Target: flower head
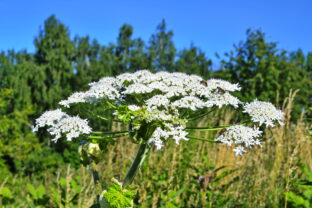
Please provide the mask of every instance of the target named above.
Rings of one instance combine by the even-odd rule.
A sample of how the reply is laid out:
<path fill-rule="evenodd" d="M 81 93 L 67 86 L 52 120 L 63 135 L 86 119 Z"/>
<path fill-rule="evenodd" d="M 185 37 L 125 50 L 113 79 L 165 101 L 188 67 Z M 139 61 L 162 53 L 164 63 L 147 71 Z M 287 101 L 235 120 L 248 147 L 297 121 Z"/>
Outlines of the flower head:
<path fill-rule="evenodd" d="M 46 126 L 53 126 L 58 123 L 61 119 L 66 118 L 69 116 L 65 113 L 60 110 L 62 109 L 57 109 L 55 110 L 47 111 L 40 116 L 40 117 L 36 119 L 35 123 L 36 123 L 35 127 L 33 129 L 34 132 L 38 131 L 39 128 Z"/>
<path fill-rule="evenodd" d="M 82 119 L 77 116 L 72 117 L 58 109 L 52 111 L 48 111 L 43 114 L 37 119 L 36 120 L 36 126 L 34 127 L 34 131 L 37 131 L 39 127 L 49 126 L 48 131 L 51 135 L 55 135 L 53 141 L 57 141 L 64 133 L 66 136 L 68 141 L 70 141 L 74 138 L 78 137 L 82 134 L 90 134 L 91 130 L 91 126 L 90 128 L 87 120 Z"/>
<path fill-rule="evenodd" d="M 140 70 L 133 73 L 127 73 L 121 74 L 116 77 L 103 77 L 99 81 L 90 83 L 90 88 L 86 91 L 74 93 L 66 99 L 61 101 L 59 104 L 67 108 L 76 103 L 103 104 L 103 107 L 113 110 L 112 116 L 116 116 L 121 121 L 130 125 L 132 133 L 142 135 L 140 131 L 147 125 L 153 126 L 155 129 L 150 138 L 143 138 L 149 143 L 155 145 L 157 149 L 161 149 L 166 141 L 170 139 L 174 140 L 178 145 L 181 140 L 188 140 L 185 126 L 187 119 L 197 117 L 208 108 L 228 106 L 232 106 L 237 109 L 243 102 L 233 95 L 232 92 L 242 90 L 238 83 L 232 83 L 218 79 L 213 79 L 205 80 L 199 76 L 176 72 L 173 73 L 161 71 L 156 73 L 152 73 L 147 70 Z M 35 130 L 46 125 L 50 127 L 48 131 L 55 136 L 54 141 L 65 135 L 68 141 L 82 134 L 89 134 L 91 131 L 87 121 L 76 116 L 72 117 L 58 109 L 44 113 L 41 117 L 36 120 L 36 125 Z M 256 127 L 252 128 L 240 125 L 236 125 L 228 128 L 215 139 L 229 145 L 233 144 L 238 145 L 234 150 L 237 154 L 242 154 L 245 150 L 244 148 L 260 144 L 260 141 L 255 138 L 261 135 L 261 131 Z M 284 114 L 270 103 L 257 101 L 244 105 L 244 112 L 249 114 L 254 122 L 259 122 L 261 125 L 274 126 L 274 121 L 281 123 Z"/>
<path fill-rule="evenodd" d="M 256 100 L 250 103 L 249 103 L 244 106 L 244 113 L 248 113 L 251 117 L 252 122 L 259 122 L 261 126 L 262 124 L 266 124 L 267 128 L 269 126 L 274 126 L 274 121 L 276 121 L 281 125 L 283 125 L 282 121 L 284 116 L 284 113 L 280 110 L 276 109 L 271 103 Z"/>
<path fill-rule="evenodd" d="M 218 137 L 217 135 L 216 139 L 214 139 L 230 146 L 234 144 L 235 145 L 240 145 L 236 148 L 239 148 L 234 150 L 236 154 L 240 154 L 244 152 L 242 146 L 249 147 L 256 145 L 261 145 L 260 141 L 256 138 L 260 136 L 261 136 L 262 132 L 257 128 L 256 127 L 252 128 L 241 125 L 237 125 L 226 128 Z"/>

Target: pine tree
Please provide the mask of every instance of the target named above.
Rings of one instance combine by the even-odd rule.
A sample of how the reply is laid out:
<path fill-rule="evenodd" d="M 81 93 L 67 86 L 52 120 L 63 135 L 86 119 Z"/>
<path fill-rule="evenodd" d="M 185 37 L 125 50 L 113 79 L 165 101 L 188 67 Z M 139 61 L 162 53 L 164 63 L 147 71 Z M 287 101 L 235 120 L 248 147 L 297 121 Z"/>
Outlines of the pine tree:
<path fill-rule="evenodd" d="M 166 27 L 166 23 L 165 20 L 161 20 L 163 21 L 157 26 L 157 29 L 156 34 L 153 34 L 149 42 L 149 48 L 148 46 L 149 54 L 149 61 L 151 62 L 152 68 L 153 69 L 157 71 L 161 70 L 170 71 L 174 71 L 174 65 L 176 53 L 176 49 L 173 42 L 172 38 L 174 33 L 170 30 L 171 31 L 167 31 Z"/>
<path fill-rule="evenodd" d="M 74 79 L 73 63 L 75 55 L 75 47 L 74 42 L 70 40 L 68 29 L 53 15 L 45 21 L 44 25 L 44 29 L 40 31 L 39 35 L 35 39 L 36 52 L 35 53 L 35 60 L 38 65 L 42 67 L 45 73 L 46 94 L 48 101 L 45 105 L 45 107 L 52 107 L 62 98 L 68 95 L 72 91 L 73 77 Z"/>
<path fill-rule="evenodd" d="M 181 51 L 176 62 L 176 68 L 175 66 L 176 71 L 184 72 L 188 74 L 196 74 L 201 76 L 205 78 L 207 78 L 210 76 L 212 61 L 208 59 L 205 57 L 205 53 L 203 52 L 198 48 L 192 45 L 189 49 L 185 49 Z"/>

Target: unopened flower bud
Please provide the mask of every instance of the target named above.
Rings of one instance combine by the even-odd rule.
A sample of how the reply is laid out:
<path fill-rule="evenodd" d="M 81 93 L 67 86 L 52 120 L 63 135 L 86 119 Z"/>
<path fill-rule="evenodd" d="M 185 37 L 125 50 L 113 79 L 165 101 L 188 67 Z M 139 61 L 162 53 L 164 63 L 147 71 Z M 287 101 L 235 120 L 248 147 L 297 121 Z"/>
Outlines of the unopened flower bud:
<path fill-rule="evenodd" d="M 101 152 L 99 145 L 95 143 L 90 143 L 87 145 L 87 149 L 86 149 L 88 154 L 96 158 L 100 156 Z"/>

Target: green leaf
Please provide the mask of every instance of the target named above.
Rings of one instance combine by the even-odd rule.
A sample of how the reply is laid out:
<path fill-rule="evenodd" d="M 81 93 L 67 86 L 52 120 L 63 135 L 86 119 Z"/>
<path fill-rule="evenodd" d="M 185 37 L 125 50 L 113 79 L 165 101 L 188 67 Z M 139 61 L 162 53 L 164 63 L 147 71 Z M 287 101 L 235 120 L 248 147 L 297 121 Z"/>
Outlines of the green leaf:
<path fill-rule="evenodd" d="M 198 137 L 190 136 L 185 136 L 190 139 L 195 140 L 205 141 L 213 143 L 220 143 L 214 140 L 207 139 Z"/>
<path fill-rule="evenodd" d="M 42 198 L 45 194 L 45 188 L 41 183 L 37 189 L 37 194 L 38 198 Z"/>
<path fill-rule="evenodd" d="M 293 192 L 289 191 L 291 192 L 288 192 L 286 193 L 288 201 L 289 201 L 295 205 L 299 207 L 300 206 L 302 206 L 306 208 L 310 208 L 310 204 L 308 200 L 306 200 L 302 197 L 298 195 L 297 195 Z"/>
<path fill-rule="evenodd" d="M 6 187 L 2 187 L 0 190 L 0 196 L 11 199 L 13 198 L 13 195 L 11 191 Z"/>
<path fill-rule="evenodd" d="M 70 183 L 73 190 L 77 193 L 79 193 L 81 191 L 82 187 L 82 186 L 77 184 L 76 180 L 72 179 L 71 179 Z"/>
<path fill-rule="evenodd" d="M 167 203 L 166 201 L 166 208 L 179 208 L 177 206 L 172 203 L 173 202 L 168 201 Z"/>
<path fill-rule="evenodd" d="M 129 110 L 128 107 L 129 106 L 121 105 L 119 107 L 118 105 L 117 114 L 118 119 L 119 119 L 125 123 L 129 123 L 131 119 L 132 113 L 133 112 Z"/>
<path fill-rule="evenodd" d="M 32 184 L 28 183 L 27 184 L 27 188 L 30 194 L 31 194 L 33 198 L 37 199 L 37 193 L 35 188 Z"/>
<path fill-rule="evenodd" d="M 52 198 L 57 206 L 61 203 L 61 196 L 57 190 L 53 187 L 50 187 L 51 193 Z"/>
<path fill-rule="evenodd" d="M 132 187 L 133 186 L 128 186 L 126 190 L 126 188 L 122 188 L 121 184 L 114 184 L 109 187 L 109 188 L 103 195 L 104 198 L 107 204 L 109 204 L 109 207 L 114 208 L 128 208 L 133 207 L 133 198 L 135 197 L 136 193 L 136 188 Z"/>
<path fill-rule="evenodd" d="M 59 183 L 63 189 L 64 188 L 65 188 L 67 183 L 66 179 L 62 177 L 62 179 L 61 177 Z"/>

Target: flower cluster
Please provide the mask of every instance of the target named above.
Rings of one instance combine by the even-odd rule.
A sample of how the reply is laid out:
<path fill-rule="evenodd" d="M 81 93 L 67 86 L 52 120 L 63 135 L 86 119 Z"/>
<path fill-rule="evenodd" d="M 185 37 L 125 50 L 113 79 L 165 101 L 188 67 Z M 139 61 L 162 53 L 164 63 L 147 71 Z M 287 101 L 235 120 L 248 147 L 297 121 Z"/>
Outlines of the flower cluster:
<path fill-rule="evenodd" d="M 278 121 L 280 125 L 283 125 L 282 121 L 284 116 L 284 113 L 280 110 L 276 109 L 271 103 L 256 100 L 250 103 L 249 103 L 244 106 L 244 110 L 243 112 L 247 113 L 250 115 L 253 122 L 259 122 L 261 126 L 262 124 L 266 124 L 267 127 L 270 126 L 274 127 L 274 121 Z"/>
<path fill-rule="evenodd" d="M 261 145 L 261 144 L 260 140 L 256 139 L 257 137 L 261 136 L 262 132 L 257 128 L 256 127 L 252 128 L 241 125 L 237 125 L 226 128 L 220 135 L 216 137 L 216 141 L 219 141 L 230 146 L 233 144 L 239 145 L 234 149 L 235 154 L 237 155 L 241 155 L 245 150 L 244 146 L 247 147 L 251 147 L 255 145 Z"/>
<path fill-rule="evenodd" d="M 87 120 L 82 119 L 77 116 L 72 117 L 58 109 L 52 111 L 48 111 L 43 114 L 37 119 L 36 120 L 36 125 L 33 130 L 34 131 L 38 131 L 38 128 L 45 126 L 49 126 L 48 132 L 52 135 L 54 135 L 54 137 L 53 141 L 57 141 L 62 135 L 63 134 L 65 134 L 68 141 L 70 141 L 74 138 L 78 137 L 82 134 L 89 134 L 91 131 L 91 127 L 89 127 L 88 122 Z"/>
<path fill-rule="evenodd" d="M 232 105 L 236 107 L 241 103 L 236 97 L 232 96 L 229 92 L 237 91 L 241 90 L 238 84 L 232 84 L 226 81 L 213 79 L 207 81 L 196 75 L 189 75 L 182 73 L 172 73 L 164 72 L 152 73 L 146 70 L 142 70 L 134 73 L 125 73 L 120 75 L 115 78 L 111 77 L 103 77 L 100 81 L 91 83 L 91 87 L 88 91 L 82 92 L 77 92 L 73 94 L 67 99 L 60 102 L 59 104 L 68 107 L 72 104 L 84 102 L 93 103 L 104 98 L 112 101 L 116 104 L 120 104 L 128 99 L 132 96 L 138 96 L 143 95 L 149 99 L 144 99 L 145 104 L 149 107 L 153 106 L 158 107 L 162 106 L 166 107 L 172 104 L 178 108 L 187 108 L 192 110 L 196 110 L 202 108 L 216 106 L 221 107 L 224 105 Z"/>
<path fill-rule="evenodd" d="M 165 140 L 172 139 L 178 144 L 180 140 L 187 140 L 188 133 L 185 129 L 189 116 L 201 109 L 216 107 L 220 108 L 227 105 L 237 108 L 241 105 L 245 106 L 243 112 L 250 114 L 252 122 L 258 122 L 262 125 L 273 126 L 273 122 L 277 121 L 281 123 L 283 116 L 282 112 L 269 103 L 257 101 L 247 104 L 245 104 L 230 93 L 241 90 L 239 84 L 233 84 L 223 80 L 215 79 L 205 80 L 198 76 L 181 73 L 172 73 L 161 71 L 156 73 L 152 73 L 147 70 L 141 70 L 134 73 L 125 73 L 115 77 L 105 77 L 96 82 L 91 83 L 89 90 L 82 92 L 75 92 L 65 100 L 58 103 L 67 108 L 76 103 L 85 103 L 96 104 L 103 100 L 115 109 L 114 115 L 119 119 L 131 126 L 130 131 L 135 132 L 139 132 L 143 129 L 142 125 L 147 125 L 156 126 L 151 134 L 150 138 L 143 138 L 149 143 L 155 145 L 157 149 L 161 149 Z M 66 134 L 68 140 L 77 137 L 81 134 L 88 134 L 91 130 L 86 121 L 76 117 L 70 117 L 59 110 L 45 112 L 36 122 L 36 128 L 42 127 L 46 125 L 51 126 L 49 132 L 59 138 L 61 134 Z M 252 128 L 238 125 L 227 128 L 225 132 L 217 137 L 216 140 L 229 145 L 234 144 L 239 146 L 234 150 L 238 155 L 245 151 L 244 147 L 248 147 L 261 143 L 255 138 L 260 136 L 261 132 L 256 128 Z"/>

